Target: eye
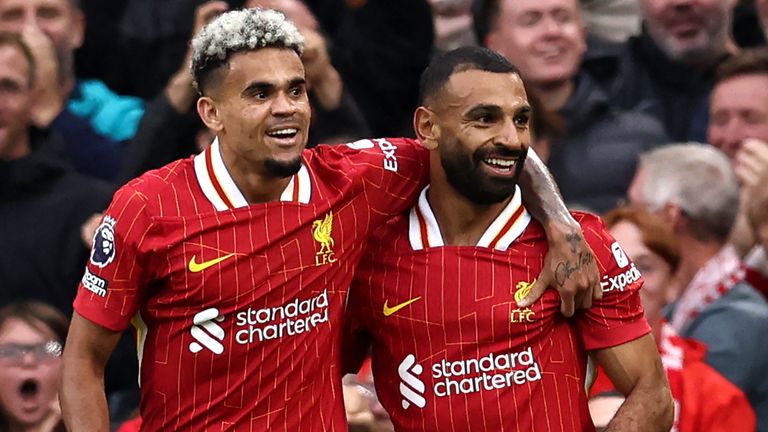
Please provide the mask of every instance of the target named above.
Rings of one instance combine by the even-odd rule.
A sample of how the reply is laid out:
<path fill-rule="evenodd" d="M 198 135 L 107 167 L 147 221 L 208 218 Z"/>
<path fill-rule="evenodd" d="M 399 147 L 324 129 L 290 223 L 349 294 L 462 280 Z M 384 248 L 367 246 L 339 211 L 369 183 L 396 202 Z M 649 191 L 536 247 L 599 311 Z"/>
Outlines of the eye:
<path fill-rule="evenodd" d="M 296 87 L 292 87 L 289 91 L 290 95 L 294 97 L 299 97 L 303 95 L 305 91 L 304 87 L 302 86 L 294 86 Z"/>
<path fill-rule="evenodd" d="M 522 114 L 515 116 L 514 120 L 515 126 L 523 128 L 528 126 L 530 120 L 530 116 L 527 114 Z"/>

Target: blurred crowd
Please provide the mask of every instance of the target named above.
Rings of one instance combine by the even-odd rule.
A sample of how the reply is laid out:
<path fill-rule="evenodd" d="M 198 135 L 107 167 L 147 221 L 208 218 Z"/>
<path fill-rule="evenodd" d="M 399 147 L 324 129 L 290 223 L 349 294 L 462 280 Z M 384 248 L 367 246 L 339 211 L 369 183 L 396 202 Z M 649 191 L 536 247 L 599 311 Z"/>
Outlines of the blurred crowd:
<path fill-rule="evenodd" d="M 343 143 L 374 136 L 412 136 L 412 113 L 417 104 L 419 76 L 435 53 L 475 43 L 502 53 L 519 68 L 534 108 L 534 150 L 545 160 L 570 208 L 600 213 L 645 278 L 643 300 L 678 407 L 674 428 L 680 431 L 768 431 L 768 346 L 760 337 L 768 333 L 768 142 L 768 0 L 110 0 L 0 0 L 0 403 L 0 431 L 51 431 L 61 427 L 56 388 L 68 317 L 99 218 L 114 191 L 132 177 L 203 150 L 214 139 L 195 113 L 197 94 L 189 71 L 189 38 L 220 12 L 239 7 L 265 7 L 279 10 L 299 26 L 307 42 L 303 58 L 313 111 L 309 145 Z M 131 335 L 126 335 L 108 367 L 105 385 L 114 427 L 135 416 L 138 401 L 136 354 Z M 378 405 L 368 370 L 344 379 L 351 430 L 389 431 L 386 412 Z M 607 424 L 622 400 L 611 383 L 598 377 L 590 407 L 597 426 Z M 123 431 L 136 427 L 136 420 L 123 424 Z M 615 289 L 612 281 L 605 280 L 603 290 Z"/>

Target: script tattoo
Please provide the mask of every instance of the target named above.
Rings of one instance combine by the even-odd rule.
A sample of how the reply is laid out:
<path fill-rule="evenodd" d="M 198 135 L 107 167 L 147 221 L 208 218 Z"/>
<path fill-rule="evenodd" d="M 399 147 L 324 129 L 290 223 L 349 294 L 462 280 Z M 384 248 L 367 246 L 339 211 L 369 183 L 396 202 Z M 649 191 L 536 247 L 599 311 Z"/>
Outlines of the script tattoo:
<path fill-rule="evenodd" d="M 566 280 L 570 278 L 573 273 L 577 272 L 594 261 L 594 256 L 588 252 L 580 252 L 576 261 L 562 261 L 557 264 L 555 272 L 555 279 L 558 286 L 563 286 Z"/>

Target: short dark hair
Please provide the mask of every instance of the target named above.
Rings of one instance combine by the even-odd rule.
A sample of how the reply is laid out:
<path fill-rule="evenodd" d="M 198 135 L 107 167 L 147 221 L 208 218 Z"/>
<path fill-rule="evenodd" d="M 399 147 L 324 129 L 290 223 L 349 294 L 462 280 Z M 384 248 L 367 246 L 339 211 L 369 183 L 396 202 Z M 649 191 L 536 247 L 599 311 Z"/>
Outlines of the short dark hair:
<path fill-rule="evenodd" d="M 0 309 L 0 328 L 11 319 L 17 319 L 36 329 L 43 331 L 45 326 L 50 329 L 61 344 L 65 343 L 69 325 L 69 321 L 63 313 L 54 307 L 42 302 L 30 300 L 6 305 Z"/>
<path fill-rule="evenodd" d="M 479 43 L 484 45 L 486 36 L 494 29 L 500 10 L 500 6 L 501 0 L 474 0 L 472 5 L 473 29 Z"/>
<path fill-rule="evenodd" d="M 477 70 L 495 73 L 512 73 L 519 74 L 517 68 L 503 56 L 496 52 L 486 48 L 474 46 L 468 46 L 455 49 L 435 57 L 421 75 L 419 97 L 420 103 L 424 104 L 441 89 L 454 73 L 465 71 Z"/>
<path fill-rule="evenodd" d="M 31 88 L 35 86 L 36 67 L 36 63 L 33 55 L 29 47 L 19 35 L 7 32 L 0 32 L 0 47 L 9 46 L 18 48 L 22 53 L 28 64 L 28 87 Z"/>
<path fill-rule="evenodd" d="M 751 74 L 764 74 L 768 75 L 768 47 L 754 48 L 744 49 L 721 64 L 717 69 L 715 82 L 716 84 L 734 77 Z"/>

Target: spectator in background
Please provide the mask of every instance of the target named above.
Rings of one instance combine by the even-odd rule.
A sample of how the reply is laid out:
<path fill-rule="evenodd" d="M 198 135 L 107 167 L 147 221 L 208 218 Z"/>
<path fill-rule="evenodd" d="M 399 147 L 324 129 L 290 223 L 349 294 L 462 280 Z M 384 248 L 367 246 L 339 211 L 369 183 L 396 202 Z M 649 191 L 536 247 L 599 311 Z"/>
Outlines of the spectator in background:
<path fill-rule="evenodd" d="M 118 173 L 122 154 L 121 141 L 130 139 L 135 133 L 144 111 L 144 101 L 134 97 L 117 96 L 100 80 L 78 80 L 74 72 L 74 52 L 82 44 L 85 25 L 85 20 L 77 0 L 0 0 L 0 30 L 21 34 L 35 56 L 37 67 L 36 95 L 32 118 L 36 126 L 50 127 L 62 136 L 66 145 L 66 150 L 77 171 L 104 179 L 111 179 Z"/>
<path fill-rule="evenodd" d="M 557 114 L 563 122 L 564 132 L 560 138 L 550 139 L 549 152 L 536 150 L 549 155 L 547 163 L 560 188 L 566 202 L 583 206 L 598 211 L 604 211 L 616 206 L 625 195 L 635 169 L 638 154 L 668 140 L 660 122 L 641 110 L 622 110 L 610 105 L 608 95 L 587 71 L 579 71 L 586 46 L 586 31 L 577 0 L 481 0 L 476 3 L 475 24 L 480 38 L 486 46 L 501 53 L 520 69 L 528 91 L 538 99 L 544 110 Z"/>
<path fill-rule="evenodd" d="M 35 298 L 48 302 L 66 313 L 71 313 L 76 286 L 82 275 L 82 266 L 89 253 L 80 238 L 80 227 L 91 213 L 102 210 L 109 201 L 110 192 L 107 186 L 78 174 L 60 160 L 54 149 L 62 145 L 54 135 L 32 126 L 31 114 L 36 63 L 28 47 L 21 37 L 10 33 L 2 33 L 0 37 L 0 221 L 0 236 L 2 243 L 0 250 L 0 305 L 21 299 Z"/>
<path fill-rule="evenodd" d="M 754 413 L 744 393 L 704 362 L 706 346 L 694 340 L 681 338 L 673 328 L 663 319 L 662 310 L 668 303 L 669 289 L 679 262 L 679 252 L 673 236 L 668 227 L 656 217 L 636 208 L 620 208 L 610 211 L 605 217 L 606 226 L 625 251 L 635 262 L 645 281 L 640 293 L 646 317 L 651 325 L 656 339 L 675 403 L 675 423 L 672 430 L 680 432 L 693 432 L 754 431 L 756 422 Z M 612 418 L 614 413 L 605 411 L 604 398 L 614 387 L 603 373 L 599 373 L 597 380 L 591 389 L 590 407 L 596 426 L 600 426 L 597 419 L 603 417 Z"/>
<path fill-rule="evenodd" d="M 600 79 L 611 86 L 611 104 L 624 108 L 644 107 L 663 123 L 667 134 L 675 141 L 704 141 L 706 135 L 707 115 L 707 103 L 715 69 L 720 62 L 737 51 L 730 32 L 734 0 L 639 0 L 643 21 L 643 31 L 639 36 L 630 38 L 618 54 L 612 67 L 605 68 Z M 587 67 L 601 63 L 592 58 L 593 63 Z"/>
<path fill-rule="evenodd" d="M 723 63 L 718 72 L 710 103 L 710 122 L 708 130 L 708 142 L 722 151 L 730 158 L 740 183 L 742 196 L 737 221 L 731 236 L 731 241 L 748 264 L 748 275 L 755 286 L 764 294 L 768 294 L 768 259 L 765 254 L 768 247 L 768 163 L 768 48 L 747 49 Z"/>
<path fill-rule="evenodd" d="M 58 383 L 61 371 L 61 356 L 68 326 L 68 320 L 60 311 L 44 303 L 36 302 L 21 302 L 0 307 L 0 431 L 15 432 L 43 432 L 64 431 L 58 399 Z"/>
<path fill-rule="evenodd" d="M 633 204 L 659 215 L 672 233 L 680 251 L 680 262 L 674 277 L 679 289 L 675 301 L 670 307 L 666 318 L 679 335 L 695 339 L 708 345 L 706 362 L 746 393 L 757 415 L 760 432 L 768 430 L 768 358 L 768 345 L 754 342 L 763 339 L 768 330 L 768 304 L 744 278 L 743 264 L 736 252 L 727 242 L 738 211 L 739 191 L 736 176 L 726 156 L 714 148 L 697 144 L 679 144 L 662 147 L 643 155 L 629 194 Z"/>

